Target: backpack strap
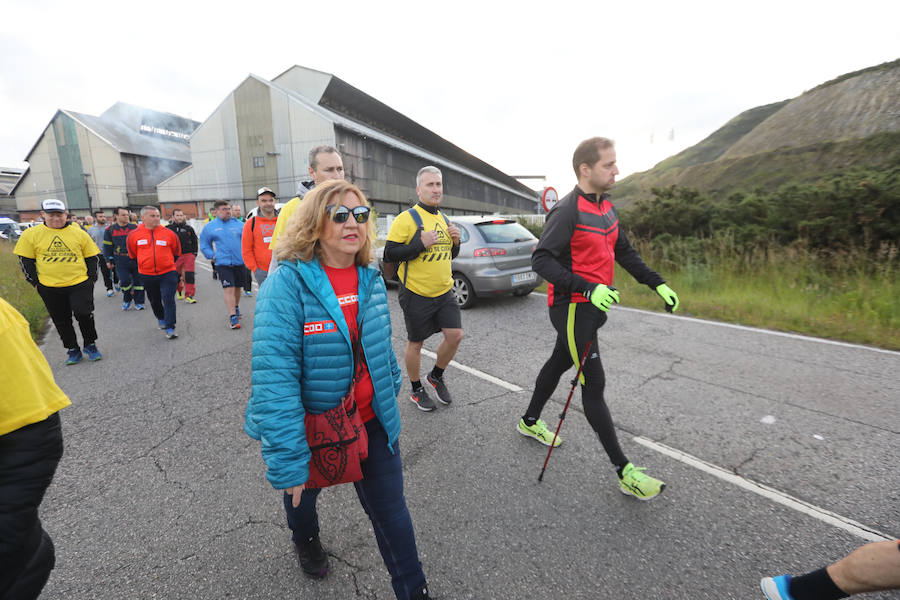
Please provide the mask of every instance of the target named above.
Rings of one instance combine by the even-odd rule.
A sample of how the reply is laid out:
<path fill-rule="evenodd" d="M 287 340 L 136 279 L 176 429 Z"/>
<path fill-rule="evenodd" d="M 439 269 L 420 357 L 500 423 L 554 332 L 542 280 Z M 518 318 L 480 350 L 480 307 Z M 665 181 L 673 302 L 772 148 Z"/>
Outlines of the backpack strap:
<path fill-rule="evenodd" d="M 251 219 L 251 233 L 252 235 L 255 229 L 256 215 L 254 215 Z"/>
<path fill-rule="evenodd" d="M 417 228 L 417 232 L 424 230 L 424 225 L 421 216 L 415 208 L 416 207 L 412 207 L 405 212 L 409 213 L 415 223 Z M 408 260 L 402 262 L 406 264 L 405 265 L 403 282 L 402 283 L 403 287 L 406 287 L 406 281 L 408 274 L 409 262 Z M 413 236 L 415 236 L 415 232 Z M 399 269 L 399 263 L 398 266 Z"/>

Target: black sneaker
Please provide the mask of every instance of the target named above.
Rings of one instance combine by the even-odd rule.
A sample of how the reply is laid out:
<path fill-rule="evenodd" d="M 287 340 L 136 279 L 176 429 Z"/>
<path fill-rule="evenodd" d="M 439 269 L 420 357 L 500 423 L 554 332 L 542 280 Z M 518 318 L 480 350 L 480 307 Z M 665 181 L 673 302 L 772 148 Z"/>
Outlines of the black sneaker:
<path fill-rule="evenodd" d="M 452 398 L 442 378 L 435 378 L 429 373 L 426 378 L 429 383 L 433 386 L 436 392 L 438 400 L 444 405 L 448 405 L 452 403 Z"/>
<path fill-rule="evenodd" d="M 410 395 L 410 400 L 415 403 L 420 410 L 427 412 L 433 411 L 436 407 L 433 401 L 424 388 L 417 391 L 413 390 Z"/>
<path fill-rule="evenodd" d="M 434 600 L 432 596 L 430 596 L 427 587 L 427 585 L 423 585 L 410 595 L 411 600 Z"/>
<path fill-rule="evenodd" d="M 300 565 L 305 574 L 311 577 L 320 579 L 325 577 L 328 573 L 329 559 L 322 546 L 318 534 L 305 542 L 296 543 L 295 548 L 297 552 Z"/>

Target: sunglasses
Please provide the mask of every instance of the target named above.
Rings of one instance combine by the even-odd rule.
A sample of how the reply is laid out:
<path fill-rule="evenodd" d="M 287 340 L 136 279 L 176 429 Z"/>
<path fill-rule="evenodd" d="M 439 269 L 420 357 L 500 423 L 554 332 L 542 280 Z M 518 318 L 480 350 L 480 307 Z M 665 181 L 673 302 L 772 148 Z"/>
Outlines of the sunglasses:
<path fill-rule="evenodd" d="M 352 209 L 345 206 L 328 205 L 325 210 L 330 214 L 333 221 L 337 223 L 345 223 L 349 218 L 351 214 L 356 222 L 361 224 L 367 222 L 369 218 L 371 210 L 369 206 L 358 206 Z"/>

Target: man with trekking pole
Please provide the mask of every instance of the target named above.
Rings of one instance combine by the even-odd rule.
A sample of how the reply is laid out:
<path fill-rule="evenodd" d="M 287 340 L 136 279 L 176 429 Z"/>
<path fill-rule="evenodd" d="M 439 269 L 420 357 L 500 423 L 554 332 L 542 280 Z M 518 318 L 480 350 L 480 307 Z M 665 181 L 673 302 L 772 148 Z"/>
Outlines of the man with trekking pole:
<path fill-rule="evenodd" d="M 548 300 L 550 320 L 557 334 L 553 352 L 538 374 L 530 404 L 517 426 L 518 432 L 553 448 L 562 444 L 557 431 L 555 435 L 539 417 L 564 372 L 574 366 L 579 369 L 572 387 L 581 382 L 584 414 L 597 434 L 618 475 L 620 491 L 648 501 L 660 494 L 665 486 L 664 482 L 649 476 L 629 461 L 619 444 L 612 419 L 604 398 L 605 376 L 600 358 L 597 331 L 606 321 L 609 308 L 620 300 L 618 292 L 613 286 L 614 262 L 618 262 L 637 281 L 647 285 L 661 296 L 670 312 L 678 309 L 678 298 L 662 277 L 646 265 L 620 229 L 616 210 L 607 197 L 618 173 L 614 143 L 609 139 L 597 137 L 583 141 L 576 149 L 573 158 L 573 167 L 579 184 L 555 206 L 547 216 L 545 228 L 532 258 L 533 269 L 548 281 Z"/>

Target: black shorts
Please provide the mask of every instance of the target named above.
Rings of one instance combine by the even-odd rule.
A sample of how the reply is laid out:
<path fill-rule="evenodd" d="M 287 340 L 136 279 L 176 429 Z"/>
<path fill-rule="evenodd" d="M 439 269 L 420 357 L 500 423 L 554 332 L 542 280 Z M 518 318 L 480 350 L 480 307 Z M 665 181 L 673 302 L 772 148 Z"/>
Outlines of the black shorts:
<path fill-rule="evenodd" d="M 412 293 L 401 285 L 398 298 L 404 315 L 408 340 L 412 342 L 422 341 L 445 328 L 456 329 L 462 329 L 460 309 L 451 290 L 434 298 L 425 297 Z"/>
<path fill-rule="evenodd" d="M 223 288 L 240 287 L 244 287 L 245 273 L 249 273 L 243 265 L 220 265 L 216 264 L 214 267 Z"/>

